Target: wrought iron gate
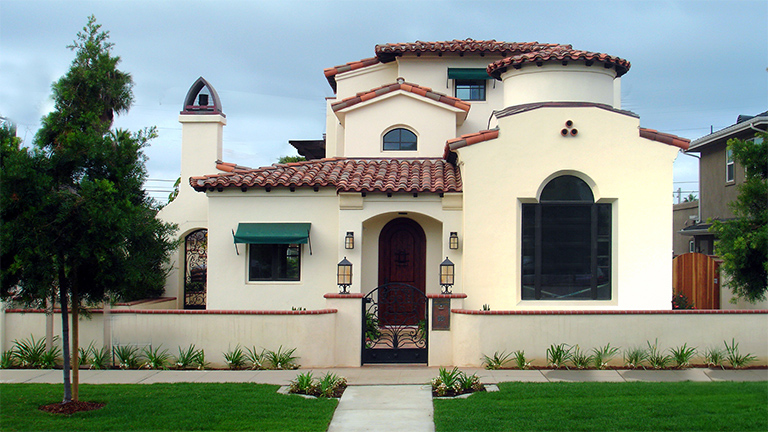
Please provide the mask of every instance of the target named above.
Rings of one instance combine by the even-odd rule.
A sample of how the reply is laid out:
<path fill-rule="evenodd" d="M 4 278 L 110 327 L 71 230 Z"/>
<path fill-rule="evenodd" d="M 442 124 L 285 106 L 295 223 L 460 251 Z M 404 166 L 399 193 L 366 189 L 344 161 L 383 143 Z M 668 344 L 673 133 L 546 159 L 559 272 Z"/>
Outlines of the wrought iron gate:
<path fill-rule="evenodd" d="M 364 297 L 362 305 L 363 310 L 362 333 L 362 363 L 428 363 L 427 300 L 425 294 L 413 286 L 399 283 L 389 283 L 378 287 Z"/>
<path fill-rule="evenodd" d="M 185 243 L 185 268 L 184 291 L 184 309 L 206 309 L 207 273 L 207 229 L 201 229 L 193 232 L 186 236 Z"/>

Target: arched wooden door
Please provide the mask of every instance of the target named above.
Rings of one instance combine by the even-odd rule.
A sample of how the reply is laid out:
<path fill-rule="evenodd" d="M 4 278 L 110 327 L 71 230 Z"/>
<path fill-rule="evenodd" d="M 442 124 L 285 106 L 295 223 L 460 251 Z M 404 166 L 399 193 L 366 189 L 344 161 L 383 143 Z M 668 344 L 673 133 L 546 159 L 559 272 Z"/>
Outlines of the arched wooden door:
<path fill-rule="evenodd" d="M 408 218 L 397 218 L 386 224 L 382 230 L 379 239 L 379 275 L 378 282 L 379 286 L 396 283 L 414 287 L 425 295 L 426 258 L 426 237 L 424 231 L 418 223 Z M 400 315 L 406 312 L 404 308 L 410 309 L 415 307 L 421 311 L 418 315 L 414 315 L 413 322 L 408 322 L 409 325 L 418 325 L 420 321 L 425 320 L 423 305 L 415 305 L 396 301 L 397 297 L 402 295 L 405 299 L 405 294 L 393 289 L 388 291 L 386 295 L 395 297 L 388 299 L 380 299 L 379 318 L 386 321 L 396 315 Z M 378 295 L 385 295 L 381 291 Z"/>

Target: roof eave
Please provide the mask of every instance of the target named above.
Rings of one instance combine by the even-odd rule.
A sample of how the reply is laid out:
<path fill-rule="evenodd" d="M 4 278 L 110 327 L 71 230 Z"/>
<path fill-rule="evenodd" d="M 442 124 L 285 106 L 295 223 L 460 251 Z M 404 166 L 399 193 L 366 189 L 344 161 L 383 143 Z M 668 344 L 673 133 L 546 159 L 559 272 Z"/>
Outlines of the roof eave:
<path fill-rule="evenodd" d="M 709 145 L 729 137 L 731 135 L 737 134 L 761 125 L 768 126 L 768 116 L 758 116 L 742 122 L 732 125 L 691 142 L 687 152 L 698 152 L 703 148 Z"/>

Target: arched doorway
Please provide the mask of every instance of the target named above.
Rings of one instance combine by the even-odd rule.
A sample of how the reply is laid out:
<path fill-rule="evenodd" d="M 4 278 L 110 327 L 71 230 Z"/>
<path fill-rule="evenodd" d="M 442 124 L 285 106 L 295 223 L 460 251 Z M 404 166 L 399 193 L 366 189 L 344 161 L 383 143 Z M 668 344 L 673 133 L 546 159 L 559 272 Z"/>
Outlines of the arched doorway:
<path fill-rule="evenodd" d="M 424 231 L 418 223 L 408 218 L 397 218 L 386 224 L 379 235 L 379 265 L 378 286 L 363 298 L 363 340 L 362 363 L 427 363 L 427 301 L 425 293 L 426 239 Z"/>
<path fill-rule="evenodd" d="M 184 309 L 206 309 L 207 275 L 207 229 L 199 229 L 188 234 L 185 238 L 185 256 L 184 303 Z"/>
<path fill-rule="evenodd" d="M 418 223 L 411 219 L 405 218 L 397 218 L 386 224 L 379 235 L 379 269 L 378 286 L 394 283 L 410 285 L 425 295 L 426 265 L 426 237 L 424 231 Z M 391 306 L 378 310 L 381 317 L 386 318 L 389 313 L 397 313 L 398 304 L 394 302 L 385 302 Z M 418 324 L 418 320 L 424 320 L 423 314 L 413 322 L 408 324 Z"/>

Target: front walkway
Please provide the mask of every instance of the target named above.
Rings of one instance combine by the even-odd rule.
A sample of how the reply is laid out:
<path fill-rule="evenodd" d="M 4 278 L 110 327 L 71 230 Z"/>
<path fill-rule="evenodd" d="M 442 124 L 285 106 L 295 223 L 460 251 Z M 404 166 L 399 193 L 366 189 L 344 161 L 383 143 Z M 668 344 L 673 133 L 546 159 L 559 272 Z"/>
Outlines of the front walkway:
<path fill-rule="evenodd" d="M 118 370 L 80 370 L 80 384 L 100 384 L 115 383 L 120 384 L 139 383 L 143 384 L 177 382 L 250 382 L 267 384 L 286 385 L 299 373 L 311 370 L 316 377 L 328 371 L 347 378 L 349 386 L 372 385 L 425 385 L 438 374 L 438 368 L 419 366 L 365 366 L 359 368 L 303 369 L 291 371 L 237 371 L 215 370 L 196 371 Z M 488 370 L 473 368 L 460 368 L 468 374 L 476 373 L 484 384 L 496 384 L 500 382 L 548 382 L 565 381 L 582 382 L 586 381 L 603 382 L 653 381 L 675 382 L 681 381 L 768 381 L 768 369 L 726 370 L 701 368 L 681 370 L 585 370 Z M 56 384 L 62 382 L 62 370 L 52 370 L 0 369 L 0 383 L 49 383 Z"/>

